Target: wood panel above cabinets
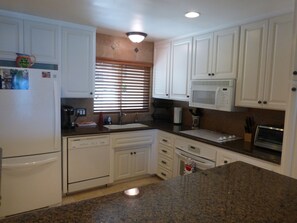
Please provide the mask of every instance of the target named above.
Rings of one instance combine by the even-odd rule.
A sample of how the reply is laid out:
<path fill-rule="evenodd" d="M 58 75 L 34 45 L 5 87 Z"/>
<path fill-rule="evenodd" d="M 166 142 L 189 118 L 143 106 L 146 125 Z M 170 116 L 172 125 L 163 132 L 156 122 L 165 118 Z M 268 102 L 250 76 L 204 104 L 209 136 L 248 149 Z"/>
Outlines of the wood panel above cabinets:
<path fill-rule="evenodd" d="M 291 74 L 292 42 L 292 28 L 293 16 L 290 14 L 276 17 L 266 20 L 256 22 L 244 25 L 241 28 L 240 50 L 239 61 L 239 68 L 236 93 L 236 106 L 268 109 L 285 110 L 288 98 L 289 90 L 289 79 Z"/>

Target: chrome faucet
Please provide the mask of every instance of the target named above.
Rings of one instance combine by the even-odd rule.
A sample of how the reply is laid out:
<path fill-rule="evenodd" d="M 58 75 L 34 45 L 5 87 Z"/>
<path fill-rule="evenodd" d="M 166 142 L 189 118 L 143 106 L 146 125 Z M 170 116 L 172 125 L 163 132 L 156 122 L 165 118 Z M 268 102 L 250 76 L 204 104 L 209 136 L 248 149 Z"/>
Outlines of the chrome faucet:
<path fill-rule="evenodd" d="M 123 117 L 127 115 L 127 114 L 122 112 L 122 110 L 120 110 L 119 113 L 119 124 L 122 125 L 122 121 Z"/>

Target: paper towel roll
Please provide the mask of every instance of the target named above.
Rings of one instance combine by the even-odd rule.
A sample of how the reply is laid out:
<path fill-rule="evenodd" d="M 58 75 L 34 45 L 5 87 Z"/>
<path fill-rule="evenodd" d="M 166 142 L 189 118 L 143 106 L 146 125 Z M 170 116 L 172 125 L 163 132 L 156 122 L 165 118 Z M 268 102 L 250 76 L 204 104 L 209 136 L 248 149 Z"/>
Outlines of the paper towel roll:
<path fill-rule="evenodd" d="M 174 124 L 181 124 L 182 122 L 182 108 L 180 107 L 174 107 Z"/>

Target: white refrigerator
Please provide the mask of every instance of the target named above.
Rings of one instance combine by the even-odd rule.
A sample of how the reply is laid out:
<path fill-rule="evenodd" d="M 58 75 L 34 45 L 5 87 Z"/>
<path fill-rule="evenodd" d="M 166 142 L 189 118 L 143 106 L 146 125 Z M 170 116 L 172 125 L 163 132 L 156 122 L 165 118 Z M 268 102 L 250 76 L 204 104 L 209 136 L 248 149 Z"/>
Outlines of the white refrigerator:
<path fill-rule="evenodd" d="M 57 71 L 49 70 L 0 67 L 0 146 L 3 150 L 2 168 L 0 217 L 7 216 L 27 211 L 60 204 L 62 197 L 61 174 L 61 141 L 60 118 L 60 91 Z"/>

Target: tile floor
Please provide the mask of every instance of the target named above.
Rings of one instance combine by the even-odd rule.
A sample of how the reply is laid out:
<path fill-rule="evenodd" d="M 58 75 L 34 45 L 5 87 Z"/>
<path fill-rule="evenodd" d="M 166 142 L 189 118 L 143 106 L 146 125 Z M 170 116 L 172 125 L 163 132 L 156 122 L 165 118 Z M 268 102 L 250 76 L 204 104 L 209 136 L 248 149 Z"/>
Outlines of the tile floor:
<path fill-rule="evenodd" d="M 118 192 L 123 191 L 130 188 L 144 186 L 149 184 L 156 183 L 162 181 L 161 179 L 156 176 L 149 176 L 139 179 L 135 179 L 133 180 L 120 183 L 115 183 L 111 185 L 105 186 L 98 188 L 90 190 L 80 192 L 68 195 L 64 197 L 63 196 L 62 204 L 67 204 L 78 201 L 106 195 Z"/>

